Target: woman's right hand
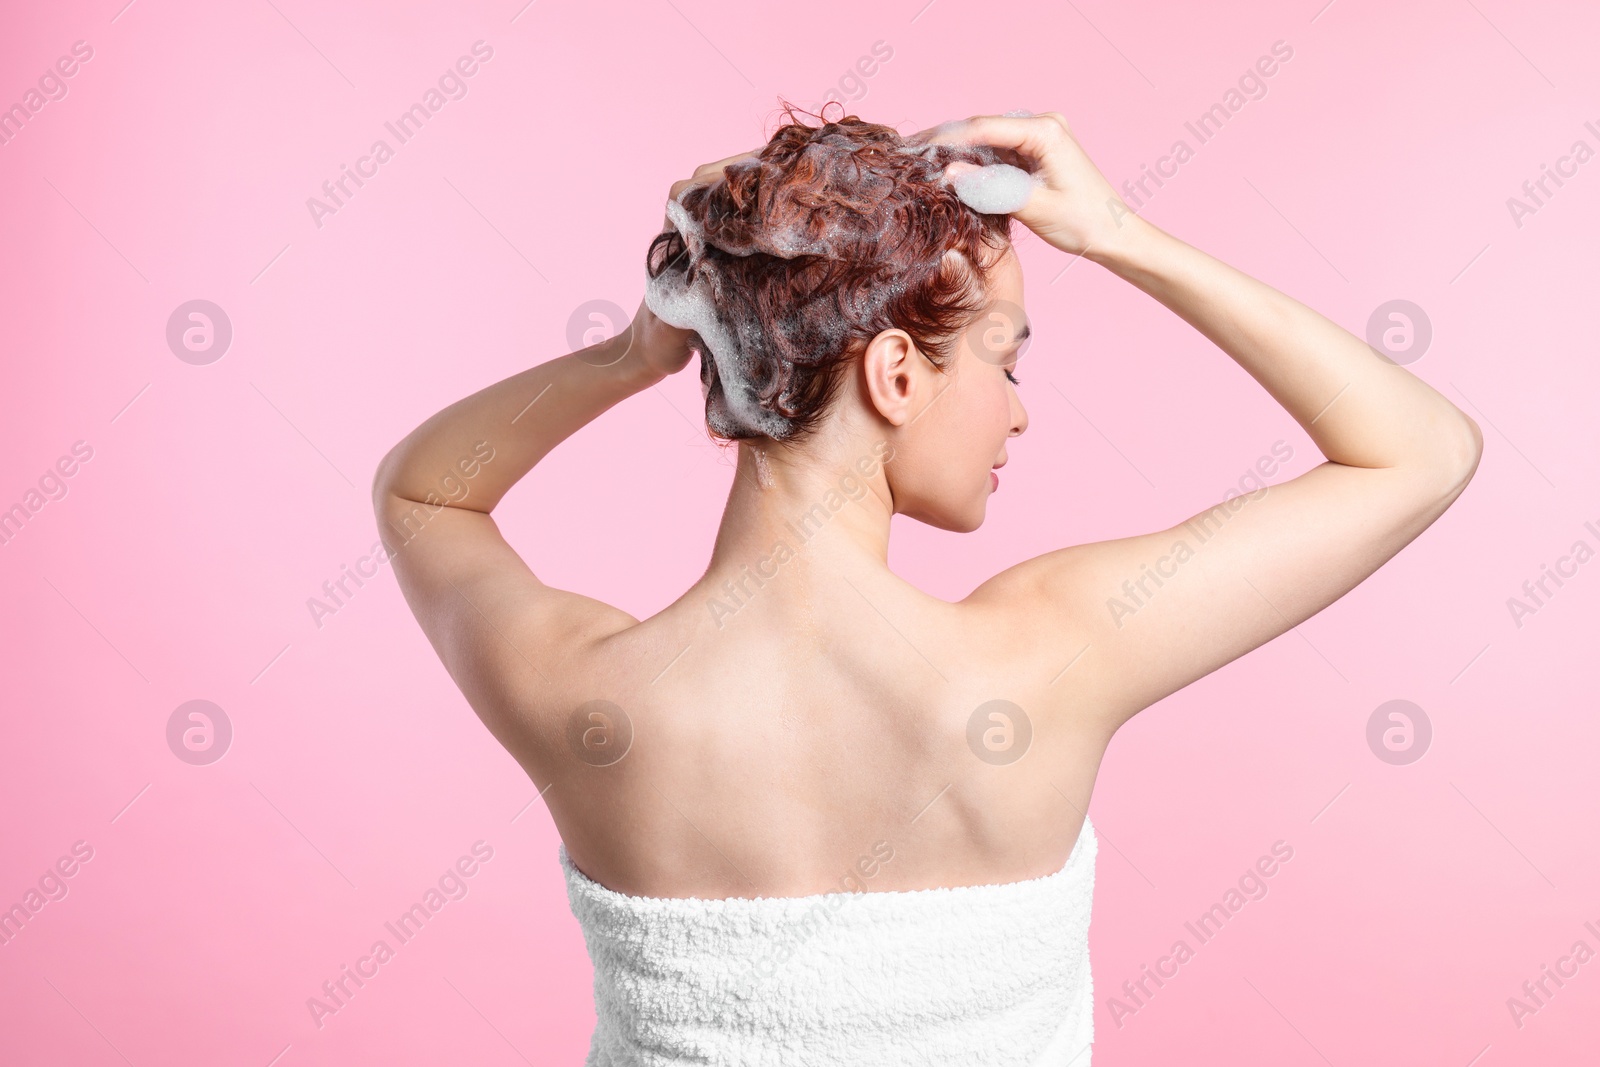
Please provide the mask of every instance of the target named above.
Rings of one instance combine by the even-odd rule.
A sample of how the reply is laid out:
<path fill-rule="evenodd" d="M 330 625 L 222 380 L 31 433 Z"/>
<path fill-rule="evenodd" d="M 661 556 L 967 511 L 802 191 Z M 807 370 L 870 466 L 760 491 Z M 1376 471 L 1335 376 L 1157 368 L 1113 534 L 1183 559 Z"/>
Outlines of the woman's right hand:
<path fill-rule="evenodd" d="M 677 200 L 685 189 L 693 185 L 710 184 L 721 178 L 726 167 L 732 163 L 759 158 L 760 147 L 709 163 L 701 164 L 689 178 L 682 179 L 672 184 L 668 196 L 669 200 Z M 670 220 L 664 220 L 663 230 L 670 225 Z"/>
<path fill-rule="evenodd" d="M 1124 238 L 1137 218 L 1073 137 L 1064 115 L 1054 111 L 1026 117 L 982 115 L 944 123 L 906 138 L 909 143 L 977 143 L 999 148 L 1002 158 L 1014 161 L 1040 180 L 1024 207 L 1010 214 L 1051 245 L 1071 254 L 1082 255 L 1093 248 L 1109 246 Z"/>

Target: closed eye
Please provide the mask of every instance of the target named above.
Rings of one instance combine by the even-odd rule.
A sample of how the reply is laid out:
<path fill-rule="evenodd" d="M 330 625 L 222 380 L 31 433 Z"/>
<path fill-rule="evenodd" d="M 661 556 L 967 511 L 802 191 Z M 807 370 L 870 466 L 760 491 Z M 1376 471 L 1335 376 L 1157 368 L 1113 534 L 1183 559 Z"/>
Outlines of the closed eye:
<path fill-rule="evenodd" d="M 1008 379 L 1014 386 L 1020 384 L 1020 380 L 1010 370 L 1006 370 L 1005 372 Z"/>

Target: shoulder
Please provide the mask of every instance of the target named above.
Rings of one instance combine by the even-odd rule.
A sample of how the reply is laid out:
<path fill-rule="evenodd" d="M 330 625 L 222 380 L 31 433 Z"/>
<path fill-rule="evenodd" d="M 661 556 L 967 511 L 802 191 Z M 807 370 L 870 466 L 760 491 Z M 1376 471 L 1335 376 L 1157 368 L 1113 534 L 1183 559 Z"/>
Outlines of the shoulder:
<path fill-rule="evenodd" d="M 424 632 L 454 682 L 493 735 L 527 767 L 545 747 L 546 724 L 576 702 L 592 679 L 605 673 L 613 639 L 641 625 L 638 619 L 618 607 L 541 581 L 503 539 L 489 515 L 455 508 L 441 508 L 429 518 L 426 528 L 408 537 L 386 536 L 386 547 L 402 590 Z"/>
<path fill-rule="evenodd" d="M 957 605 L 965 617 L 964 628 L 973 647 L 1011 671 L 1018 691 L 1031 693 L 1042 714 L 1052 720 L 1086 725 L 1099 734 L 1139 710 L 1125 705 L 1135 695 L 1120 676 L 1120 647 L 1128 639 L 1117 618 L 1114 592 L 1120 575 L 1132 561 L 1102 542 L 1056 549 L 1011 566 L 982 583 Z M 1143 548 L 1151 551 L 1165 542 L 1153 537 Z"/>

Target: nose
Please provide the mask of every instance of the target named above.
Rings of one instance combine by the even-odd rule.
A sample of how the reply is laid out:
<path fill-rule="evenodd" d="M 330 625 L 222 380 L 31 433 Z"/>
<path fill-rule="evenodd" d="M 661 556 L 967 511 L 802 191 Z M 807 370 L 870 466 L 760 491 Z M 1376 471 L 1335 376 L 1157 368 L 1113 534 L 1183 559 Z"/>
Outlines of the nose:
<path fill-rule="evenodd" d="M 1027 410 L 1013 388 L 1012 393 L 1012 427 L 1008 436 L 1018 436 L 1026 430 L 1029 422 Z"/>

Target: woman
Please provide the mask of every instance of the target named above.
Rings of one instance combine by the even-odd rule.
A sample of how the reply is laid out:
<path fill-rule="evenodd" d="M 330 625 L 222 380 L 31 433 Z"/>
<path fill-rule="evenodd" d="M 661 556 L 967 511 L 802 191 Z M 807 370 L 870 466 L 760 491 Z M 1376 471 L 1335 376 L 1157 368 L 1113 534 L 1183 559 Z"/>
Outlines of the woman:
<path fill-rule="evenodd" d="M 1088 1063 L 1093 1021 L 1086 938 L 1096 842 L 1086 812 L 1106 744 L 1135 713 L 1304 621 L 1353 588 L 1436 520 L 1473 476 L 1482 446 L 1477 425 L 1435 390 L 1313 310 L 1167 234 L 1127 210 L 1056 113 L 973 117 L 908 137 L 852 117 L 813 129 L 792 113 L 763 149 L 703 167 L 671 190 L 666 228 L 649 249 L 647 299 L 624 334 L 519 373 L 438 412 L 388 454 L 374 479 L 375 509 L 404 592 L 431 642 L 476 712 L 538 785 L 564 842 L 558 854 L 594 963 L 598 1017 L 588 1064 Z M 1159 300 L 1207 336 L 1281 403 L 1328 459 L 1303 475 L 1141 536 L 1065 547 L 1004 569 L 955 604 L 925 595 L 886 566 L 890 517 L 900 513 L 949 531 L 975 530 L 1027 418 L 1013 371 L 1028 334 L 1021 268 L 1009 242 L 1011 217 L 1060 251 L 1094 261 Z M 612 405 L 682 369 L 697 352 L 711 431 L 739 444 L 735 476 L 705 576 L 647 620 L 539 581 L 490 517 L 502 496 L 557 444 Z M 438 499 L 440 473 L 459 471 L 464 495 Z"/>

